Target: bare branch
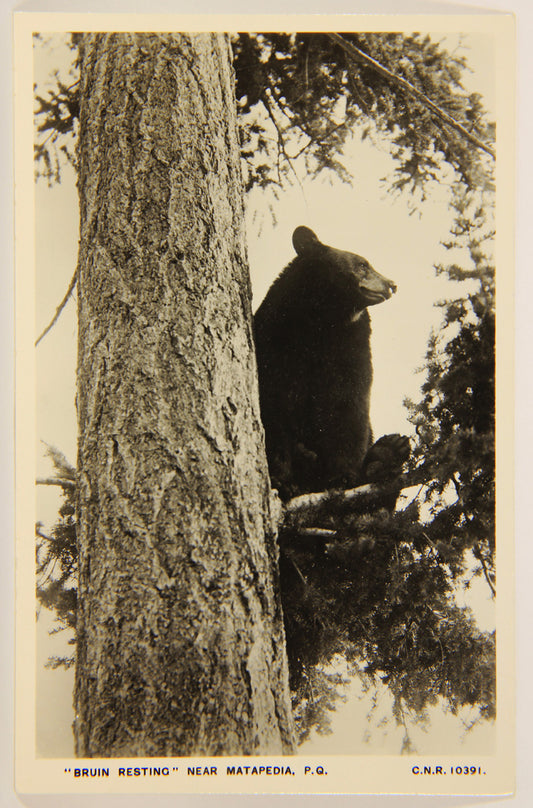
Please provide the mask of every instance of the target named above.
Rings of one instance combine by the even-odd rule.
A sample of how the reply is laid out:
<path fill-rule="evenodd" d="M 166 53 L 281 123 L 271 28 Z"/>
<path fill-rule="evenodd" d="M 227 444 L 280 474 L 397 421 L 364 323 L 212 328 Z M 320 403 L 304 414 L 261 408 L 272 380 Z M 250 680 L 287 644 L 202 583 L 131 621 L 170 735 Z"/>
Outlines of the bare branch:
<path fill-rule="evenodd" d="M 490 573 L 487 567 L 487 565 L 482 553 L 481 549 L 477 543 L 473 548 L 473 553 L 475 557 L 481 564 L 484 575 L 494 598 L 496 595 L 496 590 L 491 580 Z"/>
<path fill-rule="evenodd" d="M 355 46 L 336 33 L 330 33 L 329 37 L 347 52 L 352 58 L 369 66 L 392 83 L 402 88 L 410 94 L 415 96 L 422 104 L 428 108 L 443 122 L 454 129 L 476 146 L 495 158 L 495 151 L 470 132 L 438 106 L 409 82 L 389 70 Z"/>
<path fill-rule="evenodd" d="M 49 478 L 36 478 L 36 485 L 56 486 L 60 486 L 64 488 L 70 488 L 74 489 L 76 486 L 76 482 L 70 479 L 57 477 L 53 477 Z"/>
<path fill-rule="evenodd" d="M 76 268 L 66 293 L 63 299 L 57 308 L 54 317 L 35 342 L 36 347 L 44 337 L 56 323 L 62 311 L 66 305 L 76 285 L 78 272 Z"/>
<path fill-rule="evenodd" d="M 303 193 L 303 188 L 290 156 L 285 149 L 285 143 L 283 137 L 283 133 L 276 120 L 269 99 L 266 91 L 262 96 L 262 101 L 275 128 L 278 136 L 278 176 L 281 183 L 279 154 L 281 153 L 287 162 L 290 169 L 293 173 L 300 188 Z"/>

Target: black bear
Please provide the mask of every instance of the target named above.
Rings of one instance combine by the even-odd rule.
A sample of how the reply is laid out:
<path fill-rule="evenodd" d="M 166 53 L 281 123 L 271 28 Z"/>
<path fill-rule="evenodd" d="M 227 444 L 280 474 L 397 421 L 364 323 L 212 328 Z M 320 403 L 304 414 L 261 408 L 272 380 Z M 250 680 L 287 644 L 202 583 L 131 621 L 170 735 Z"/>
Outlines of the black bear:
<path fill-rule="evenodd" d="M 387 300 L 397 290 L 394 282 L 380 275 L 361 256 L 333 248 L 321 243 L 313 231 L 301 225 L 293 233 L 293 244 L 297 255 L 273 283 L 255 316 L 255 332 L 261 412 L 265 432 L 267 456 L 272 483 L 284 500 L 301 493 L 351 487 L 380 478 L 384 466 L 396 465 L 396 471 L 408 454 L 408 439 L 398 435 L 385 436 L 373 446 L 369 412 L 372 372 L 369 307 Z"/>

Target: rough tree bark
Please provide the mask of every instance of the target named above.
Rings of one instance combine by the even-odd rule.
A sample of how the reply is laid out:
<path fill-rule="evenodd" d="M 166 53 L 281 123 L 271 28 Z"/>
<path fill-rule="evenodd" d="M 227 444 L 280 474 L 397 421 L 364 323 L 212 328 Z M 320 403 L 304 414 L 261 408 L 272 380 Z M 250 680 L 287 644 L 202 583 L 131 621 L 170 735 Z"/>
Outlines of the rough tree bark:
<path fill-rule="evenodd" d="M 131 756 L 290 753 L 294 746 L 277 570 L 277 547 L 257 394 L 235 110 L 229 43 L 224 35 L 90 34 L 82 40 L 79 182 L 80 205 L 78 409 L 79 429 L 79 609 L 75 731 L 78 756 Z"/>

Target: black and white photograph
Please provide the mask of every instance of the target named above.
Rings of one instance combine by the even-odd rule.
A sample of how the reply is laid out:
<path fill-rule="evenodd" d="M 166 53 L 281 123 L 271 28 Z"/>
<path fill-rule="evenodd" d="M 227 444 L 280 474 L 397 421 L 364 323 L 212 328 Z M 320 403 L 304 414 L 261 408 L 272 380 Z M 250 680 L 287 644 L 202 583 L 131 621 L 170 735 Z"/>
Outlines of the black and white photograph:
<path fill-rule="evenodd" d="M 513 18 L 489 13 L 476 15 L 136 17 L 134 26 L 124 16 L 19 14 L 16 22 L 17 158 L 17 230 L 17 779 L 20 793 L 158 793 L 505 794 L 514 790 L 512 361 L 513 337 Z"/>

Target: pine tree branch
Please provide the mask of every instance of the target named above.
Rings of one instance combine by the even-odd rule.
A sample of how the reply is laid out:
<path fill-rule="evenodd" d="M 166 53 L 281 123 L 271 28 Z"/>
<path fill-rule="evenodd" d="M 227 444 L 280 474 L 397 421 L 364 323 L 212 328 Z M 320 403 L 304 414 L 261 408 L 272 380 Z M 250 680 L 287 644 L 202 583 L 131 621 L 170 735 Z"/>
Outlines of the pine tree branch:
<path fill-rule="evenodd" d="M 335 503 L 340 506 L 346 504 L 351 504 L 366 497 L 379 493 L 382 489 L 374 484 L 368 484 L 355 488 L 337 492 L 333 495 L 331 491 L 318 492 L 300 495 L 289 500 L 286 504 L 283 510 L 283 518 L 285 523 L 290 523 L 296 518 L 300 518 L 314 512 L 335 496 Z"/>
<path fill-rule="evenodd" d="M 282 511 L 282 524 L 286 529 L 297 523 L 299 527 L 304 527 L 303 523 L 312 521 L 318 511 L 326 504 L 336 510 L 341 510 L 347 506 L 352 506 L 362 500 L 382 497 L 387 494 L 398 493 L 403 489 L 429 482 L 433 477 L 430 469 L 422 467 L 405 473 L 386 483 L 369 483 L 355 488 L 342 491 L 326 491 L 301 495 L 293 498 L 286 503 Z"/>
<path fill-rule="evenodd" d="M 336 33 L 330 33 L 329 37 L 354 59 L 367 65 L 391 82 L 417 98 L 422 104 L 433 112 L 439 119 L 459 133 L 477 147 L 483 150 L 495 159 L 495 151 L 474 135 L 449 115 L 409 82 L 389 70 L 355 46 Z"/>
<path fill-rule="evenodd" d="M 56 323 L 62 311 L 66 305 L 76 285 L 78 272 L 76 268 L 66 293 L 63 299 L 57 308 L 54 316 L 51 321 L 38 338 L 35 343 L 36 348 L 38 344 Z"/>

